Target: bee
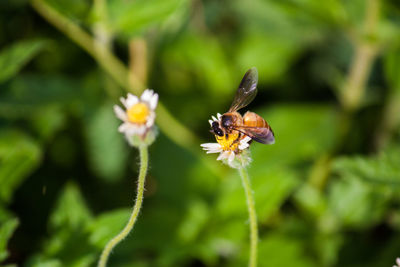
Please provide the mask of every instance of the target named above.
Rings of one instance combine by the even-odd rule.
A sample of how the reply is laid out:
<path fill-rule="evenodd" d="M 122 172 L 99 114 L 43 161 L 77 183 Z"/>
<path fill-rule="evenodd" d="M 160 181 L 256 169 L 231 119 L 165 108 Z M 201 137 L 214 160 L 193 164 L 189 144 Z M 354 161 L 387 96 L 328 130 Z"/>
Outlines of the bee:
<path fill-rule="evenodd" d="M 257 93 L 258 74 L 257 70 L 254 66 L 246 72 L 237 90 L 233 101 L 228 111 L 221 116 L 218 120 L 212 122 L 212 128 L 211 132 L 220 137 L 224 136 L 228 137 L 232 133 L 239 134 L 238 140 L 239 139 L 243 138 L 243 135 L 249 136 L 253 140 L 265 144 L 274 144 L 275 140 L 274 134 L 269 124 L 260 116 L 253 112 L 247 111 L 243 116 L 237 111 L 245 107 L 253 101 Z"/>

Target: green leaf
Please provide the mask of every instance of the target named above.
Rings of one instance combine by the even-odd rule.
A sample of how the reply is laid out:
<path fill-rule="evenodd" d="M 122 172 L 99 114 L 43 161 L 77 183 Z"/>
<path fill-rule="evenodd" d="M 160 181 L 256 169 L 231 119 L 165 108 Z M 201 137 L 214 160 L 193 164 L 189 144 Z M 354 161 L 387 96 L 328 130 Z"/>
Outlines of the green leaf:
<path fill-rule="evenodd" d="M 0 262 L 1 262 L 6 259 L 8 255 L 7 248 L 7 243 L 10 238 L 17 227 L 19 223 L 18 219 L 16 218 L 11 218 L 4 220 L 0 219 Z"/>
<path fill-rule="evenodd" d="M 38 257 L 33 258 L 29 261 L 29 265 L 27 266 L 38 267 L 62 267 L 63 265 L 61 261 L 57 259 L 43 259 L 43 258 L 38 256 Z"/>
<path fill-rule="evenodd" d="M 193 242 L 198 236 L 201 231 L 206 225 L 210 215 L 210 211 L 207 205 L 203 201 L 199 200 L 195 200 L 188 204 L 188 210 L 185 215 L 178 229 L 178 238 L 184 242 L 187 243 Z"/>
<path fill-rule="evenodd" d="M 52 75 L 25 74 L 12 81 L 9 88 L 0 99 L 0 116 L 7 118 L 21 117 L 25 119 L 31 116 L 39 116 L 43 109 L 50 107 L 55 108 L 68 105 L 76 107 L 76 103 L 82 100 L 82 95 L 75 93 L 81 89 L 81 87 L 76 81 L 64 76 Z"/>
<path fill-rule="evenodd" d="M 9 131 L 5 132 L 0 132 L 0 159 L 1 163 L 0 168 L 0 201 L 9 202 L 14 191 L 31 173 L 38 165 L 41 159 L 41 151 L 39 146 L 29 137 L 21 133 L 14 131 Z"/>
<path fill-rule="evenodd" d="M 56 133 L 60 131 L 66 124 L 67 119 L 64 111 L 58 106 L 44 106 L 40 108 L 39 107 L 38 111 L 33 113 L 31 122 L 32 126 L 43 140 L 52 140 Z"/>
<path fill-rule="evenodd" d="M 109 14 L 111 26 L 115 31 L 120 32 L 129 37 L 137 33 L 145 28 L 164 21 L 180 8 L 185 8 L 184 4 L 187 0 L 152 0 L 148 1 L 144 0 L 129 1 L 119 0 L 109 1 Z"/>
<path fill-rule="evenodd" d="M 333 165 L 334 170 L 343 176 L 355 178 L 371 183 L 374 185 L 385 185 L 398 190 L 400 189 L 400 151 L 398 147 L 395 147 L 384 152 L 377 156 L 369 157 L 363 156 L 341 157 L 336 160 Z"/>
<path fill-rule="evenodd" d="M 388 208 L 387 204 L 390 198 L 390 193 L 388 190 L 381 187 L 375 187 L 360 180 L 348 177 L 345 177 L 345 180 L 336 181 L 330 188 L 329 201 L 330 211 L 341 224 L 346 227 L 356 228 L 357 229 L 369 227 L 379 222 L 382 217 Z"/>
<path fill-rule="evenodd" d="M 90 166 L 93 172 L 103 179 L 110 181 L 116 181 L 123 177 L 123 175 L 127 161 L 128 150 L 129 145 L 124 139 L 124 135 L 117 131 L 121 122 L 115 115 L 111 104 L 105 104 L 98 108 L 95 112 L 89 119 L 87 124 L 86 132 Z"/>
<path fill-rule="evenodd" d="M 295 43 L 288 42 L 286 39 L 273 37 L 266 35 L 259 34 L 259 32 L 253 32 L 255 33 L 250 33 L 242 39 L 237 48 L 237 58 L 239 66 L 256 66 L 260 74 L 259 79 L 260 83 L 266 82 L 270 82 L 271 80 L 275 80 L 281 77 L 291 65 L 296 56 L 299 52 L 300 47 Z"/>
<path fill-rule="evenodd" d="M 232 89 L 239 84 L 240 80 L 235 80 L 232 75 L 231 64 L 226 56 L 224 49 L 215 37 L 204 35 L 185 34 L 175 41 L 164 51 L 163 56 L 164 70 L 167 74 L 167 81 L 171 90 L 180 90 L 178 91 L 189 90 L 195 84 L 199 84 L 199 86 L 208 90 L 208 93 L 214 97 L 220 95 L 225 95 L 230 94 Z M 171 68 L 171 64 L 176 67 Z M 190 106 L 193 108 L 193 104 Z"/>
<path fill-rule="evenodd" d="M 308 105 L 292 104 L 272 107 L 267 111 L 262 111 L 258 113 L 265 118 L 273 129 L 275 136 L 275 144 L 267 146 L 256 144 L 251 148 L 254 160 L 261 159 L 264 165 L 272 166 L 281 165 L 286 167 L 288 165 L 312 160 L 319 155 L 332 148 L 337 130 L 338 115 L 333 106 L 306 104 Z"/>
<path fill-rule="evenodd" d="M 8 79 L 17 74 L 19 70 L 37 54 L 44 48 L 45 44 L 45 40 L 27 40 L 25 41 L 21 41 L 10 46 L 4 49 L 0 53 L 0 83 Z"/>
<path fill-rule="evenodd" d="M 95 249 L 89 244 L 88 239 L 87 227 L 92 221 L 92 217 L 91 213 L 87 207 L 85 201 L 76 185 L 72 183 L 67 183 L 61 194 L 49 219 L 49 225 L 51 236 L 43 245 L 43 251 L 31 258 L 32 265 L 40 266 L 45 263 L 51 266 L 57 266 L 60 261 L 66 266 L 75 266 L 77 267 L 90 266 L 95 259 Z"/>
<path fill-rule="evenodd" d="M 77 186 L 72 183 L 68 183 L 63 190 L 54 210 L 50 217 L 49 221 L 52 229 L 79 229 L 84 226 L 88 225 L 92 221 L 92 216 Z"/>
<path fill-rule="evenodd" d="M 260 267 L 282 266 L 305 267 L 310 267 L 315 266 L 311 259 L 307 257 L 304 245 L 299 240 L 293 239 L 285 235 L 276 234 L 272 234 L 260 240 L 259 246 L 259 250 L 258 254 L 260 259 L 259 264 Z"/>
<path fill-rule="evenodd" d="M 335 181 L 330 188 L 329 200 L 331 212 L 340 220 L 342 224 L 349 227 L 362 228 L 369 227 L 377 223 L 381 220 L 388 208 L 388 202 L 395 191 L 399 192 L 400 186 L 400 151 L 395 147 L 376 156 L 369 157 L 363 156 L 342 157 L 335 160 L 333 164 L 333 169 L 339 174 L 341 179 Z"/>
<path fill-rule="evenodd" d="M 93 221 L 88 228 L 90 235 L 89 239 L 91 244 L 95 245 L 96 247 L 100 249 L 104 248 L 108 241 L 119 233 L 127 223 L 131 212 L 129 209 L 122 209 L 120 210 L 116 210 L 109 212 L 103 214 L 99 216 Z"/>
<path fill-rule="evenodd" d="M 318 218 L 324 214 L 327 208 L 326 200 L 323 194 L 318 190 L 314 187 L 308 184 L 304 184 L 298 191 L 297 189 L 295 196 L 296 204 L 298 204 L 300 208 L 308 214 Z"/>

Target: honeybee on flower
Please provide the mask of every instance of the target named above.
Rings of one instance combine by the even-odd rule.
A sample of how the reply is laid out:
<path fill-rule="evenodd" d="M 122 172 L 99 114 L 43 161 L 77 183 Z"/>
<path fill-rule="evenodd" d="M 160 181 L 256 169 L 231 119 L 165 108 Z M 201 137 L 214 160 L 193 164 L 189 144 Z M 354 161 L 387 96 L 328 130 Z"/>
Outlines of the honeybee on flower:
<path fill-rule="evenodd" d="M 217 159 L 222 161 L 230 166 L 234 168 L 239 167 L 235 162 L 235 157 L 241 155 L 240 158 L 246 166 L 251 160 L 248 153 L 247 149 L 249 146 L 252 139 L 248 136 L 244 135 L 240 135 L 240 133 L 231 133 L 233 134 L 221 135 L 223 136 L 215 135 L 217 143 L 206 143 L 201 145 L 207 154 L 212 153 L 220 153 Z M 222 115 L 218 113 L 216 118 L 212 115 L 212 120 L 208 120 L 212 128 L 213 122 L 218 122 Z"/>
<path fill-rule="evenodd" d="M 114 111 L 116 115 L 123 123 L 119 126 L 118 131 L 125 134 L 128 141 L 131 145 L 137 146 L 141 143 L 145 142 L 148 145 L 154 140 L 155 136 L 154 122 L 156 116 L 155 111 L 158 101 L 158 94 L 152 90 L 146 89 L 139 98 L 136 96 L 129 93 L 126 98 L 121 97 L 120 100 L 126 110 L 117 105 L 114 105 Z"/>
<path fill-rule="evenodd" d="M 268 123 L 260 116 L 253 112 L 246 112 L 243 116 L 237 111 L 245 107 L 255 98 L 257 91 L 258 74 L 256 68 L 251 68 L 244 76 L 236 92 L 236 94 L 229 110 L 222 115 L 218 113 L 216 118 L 212 115 L 212 120 L 208 120 L 211 126 L 211 131 L 215 136 L 217 143 L 208 143 L 200 145 L 209 153 L 221 153 L 217 159 L 223 161 L 233 168 L 238 168 L 243 167 L 249 164 L 250 160 L 248 148 L 252 140 L 265 144 L 274 144 L 275 140 L 274 134 Z M 235 157 L 239 160 L 235 162 Z"/>

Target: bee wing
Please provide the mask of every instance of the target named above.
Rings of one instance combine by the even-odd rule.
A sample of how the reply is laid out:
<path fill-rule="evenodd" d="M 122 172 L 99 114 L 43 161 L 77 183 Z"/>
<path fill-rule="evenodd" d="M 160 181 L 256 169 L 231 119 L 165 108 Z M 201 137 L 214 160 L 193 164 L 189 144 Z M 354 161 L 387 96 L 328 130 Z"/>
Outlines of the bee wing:
<path fill-rule="evenodd" d="M 273 144 L 275 143 L 275 139 L 274 134 L 271 128 L 263 127 L 259 127 L 241 126 L 237 126 L 232 128 L 250 137 L 254 140 L 260 143 L 265 144 Z"/>
<path fill-rule="evenodd" d="M 246 72 L 236 92 L 234 99 L 228 112 L 233 112 L 238 110 L 248 105 L 255 97 L 257 93 L 257 89 L 258 75 L 257 68 L 253 67 Z"/>

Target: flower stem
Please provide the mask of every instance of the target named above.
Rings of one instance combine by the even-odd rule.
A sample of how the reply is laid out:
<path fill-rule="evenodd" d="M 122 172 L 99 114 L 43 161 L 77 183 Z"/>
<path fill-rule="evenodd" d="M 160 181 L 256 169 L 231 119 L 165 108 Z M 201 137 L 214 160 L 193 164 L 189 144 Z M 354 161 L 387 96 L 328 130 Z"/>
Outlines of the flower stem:
<path fill-rule="evenodd" d="M 130 232 L 133 228 L 138 216 L 140 209 L 142 205 L 144 188 L 145 180 L 146 175 L 148 166 L 148 153 L 147 146 L 139 146 L 140 156 L 140 168 L 138 180 L 137 196 L 135 204 L 132 211 L 131 215 L 127 224 L 121 232 L 116 236 L 109 241 L 105 247 L 101 255 L 99 260 L 98 267 L 105 267 L 110 254 L 113 248 L 125 238 Z"/>
<path fill-rule="evenodd" d="M 257 267 L 257 254 L 258 236 L 257 217 L 256 215 L 255 204 L 248 174 L 245 168 L 241 167 L 239 171 L 246 196 L 249 215 L 250 223 L 250 252 L 249 267 Z"/>

